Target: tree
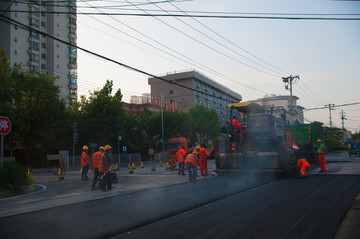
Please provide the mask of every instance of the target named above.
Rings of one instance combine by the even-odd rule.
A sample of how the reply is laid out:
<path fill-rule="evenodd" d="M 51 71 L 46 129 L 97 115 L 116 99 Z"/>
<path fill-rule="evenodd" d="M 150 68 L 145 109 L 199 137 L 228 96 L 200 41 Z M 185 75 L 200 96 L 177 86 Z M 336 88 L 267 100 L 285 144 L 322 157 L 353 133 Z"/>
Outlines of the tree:
<path fill-rule="evenodd" d="M 210 142 L 214 142 L 220 134 L 220 128 L 219 126 L 220 122 L 217 114 L 214 109 L 208 109 L 201 105 L 197 105 L 190 109 L 189 113 L 191 121 L 192 131 L 191 139 L 192 143 L 197 143 L 201 145 L 206 144 Z"/>
<path fill-rule="evenodd" d="M 345 149 L 345 146 L 342 144 L 343 134 L 342 130 L 338 128 L 328 127 L 324 127 L 325 135 L 325 140 L 326 146 L 328 149 L 328 151 L 331 151 L 339 149 Z"/>
<path fill-rule="evenodd" d="M 29 166 L 30 156 L 30 149 L 34 147 L 42 147 L 56 137 L 57 134 L 62 130 L 61 126 L 66 118 L 66 111 L 64 102 L 59 99 L 59 87 L 54 85 L 55 78 L 41 74 L 36 74 L 21 70 L 21 66 L 13 68 L 10 68 L 9 62 L 3 52 L 0 56 L 0 78 L 4 80 L 2 87 L 7 91 L 0 97 L 2 108 L 2 113 L 10 118 L 12 122 L 12 136 L 25 145 L 25 155 L 27 167 Z"/>

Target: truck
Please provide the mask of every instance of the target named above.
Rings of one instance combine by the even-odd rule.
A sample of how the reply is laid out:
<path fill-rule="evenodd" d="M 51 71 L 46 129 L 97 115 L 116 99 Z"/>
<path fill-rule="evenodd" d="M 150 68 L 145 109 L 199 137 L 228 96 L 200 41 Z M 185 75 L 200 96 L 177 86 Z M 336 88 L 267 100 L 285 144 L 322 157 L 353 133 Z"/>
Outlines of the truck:
<path fill-rule="evenodd" d="M 181 145 L 185 145 L 185 151 L 187 152 L 188 149 L 187 140 L 185 137 L 180 137 L 178 138 L 172 138 L 168 139 L 168 141 L 166 145 L 167 151 L 167 156 L 168 160 L 174 159 L 175 161 L 177 160 L 176 156 L 176 152 L 181 148 Z"/>
<path fill-rule="evenodd" d="M 267 170 L 280 171 L 288 176 L 295 175 L 297 168 L 297 163 L 296 156 L 291 143 L 291 137 L 286 131 L 286 115 L 278 116 L 265 111 L 262 106 L 253 102 L 243 102 L 227 105 L 230 109 L 230 114 L 229 121 L 226 126 L 221 129 L 224 139 L 224 149 L 216 162 L 217 171 L 236 170 L 256 170 L 260 169 Z M 245 132 L 244 137 L 240 137 L 235 131 L 232 122 L 234 113 L 240 115 L 242 127 Z"/>
<path fill-rule="evenodd" d="M 318 122 L 314 122 L 309 124 L 300 124 L 292 126 L 289 126 L 288 130 L 294 143 L 296 143 L 299 147 L 297 154 L 302 157 L 306 158 L 310 163 L 316 163 L 318 158 L 317 153 L 318 144 L 316 142 L 319 138 L 324 143 L 324 131 L 322 125 L 322 123 Z"/>

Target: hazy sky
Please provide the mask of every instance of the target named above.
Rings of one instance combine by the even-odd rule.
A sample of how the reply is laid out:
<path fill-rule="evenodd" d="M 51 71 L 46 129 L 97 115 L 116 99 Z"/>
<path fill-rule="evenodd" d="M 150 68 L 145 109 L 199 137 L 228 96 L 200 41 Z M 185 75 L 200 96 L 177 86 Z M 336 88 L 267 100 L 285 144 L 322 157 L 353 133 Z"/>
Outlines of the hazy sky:
<path fill-rule="evenodd" d="M 241 94 L 244 101 L 257 99 L 269 94 L 290 95 L 289 91 L 285 89 L 282 77 L 299 75 L 300 79 L 293 87 L 293 95 L 300 97 L 298 104 L 308 109 L 322 107 L 328 104 L 340 105 L 360 102 L 360 21 L 320 20 L 252 19 L 237 18 L 227 19 L 223 18 L 161 17 L 144 16 L 88 15 L 78 14 L 78 45 L 112 59 L 155 75 L 161 75 L 177 71 L 195 70 Z M 126 1 L 104 0 L 94 1 L 78 2 L 78 13 L 102 13 L 173 14 L 239 16 L 326 18 L 360 18 L 360 1 L 296 0 L 180 0 L 170 1 L 156 0 L 157 4 L 150 4 L 150 0 Z M 79 50 L 78 55 L 78 95 L 88 95 L 88 91 L 101 88 L 108 79 L 114 81 L 114 91 L 120 88 L 124 96 L 123 101 L 128 102 L 131 95 L 139 95 L 151 92 L 147 82 L 148 76 L 133 71 L 83 52 Z M 349 106 L 337 107 L 331 113 L 334 126 L 341 127 L 341 111 L 346 115 L 345 127 L 354 132 L 360 129 L 360 104 Z M 305 111 L 306 123 L 317 120 L 329 126 L 329 109 Z M 336 14 L 359 14 L 357 15 L 334 15 Z"/>

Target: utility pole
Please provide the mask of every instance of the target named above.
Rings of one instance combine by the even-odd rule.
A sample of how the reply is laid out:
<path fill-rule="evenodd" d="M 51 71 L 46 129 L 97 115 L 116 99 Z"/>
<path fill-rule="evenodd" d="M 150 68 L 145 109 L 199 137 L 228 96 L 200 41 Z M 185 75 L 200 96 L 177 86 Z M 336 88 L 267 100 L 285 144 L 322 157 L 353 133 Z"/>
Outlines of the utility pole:
<path fill-rule="evenodd" d="M 293 111 L 293 96 L 292 91 L 293 81 L 297 79 L 298 80 L 300 79 L 299 76 L 294 76 L 290 75 L 289 77 L 282 77 L 283 81 L 285 84 L 285 89 L 287 90 L 290 90 L 290 108 L 289 112 L 292 113 Z M 289 89 L 289 85 L 290 85 L 290 89 Z"/>
<path fill-rule="evenodd" d="M 344 130 L 344 120 L 348 120 L 347 119 L 345 115 L 343 109 L 341 113 L 342 127 L 343 132 Z"/>
<path fill-rule="evenodd" d="M 335 104 L 327 104 L 329 105 L 324 105 L 324 106 L 329 108 L 329 112 L 330 124 L 330 128 L 332 128 L 332 121 L 331 114 L 331 110 L 335 110 L 332 108 L 335 107 Z"/>

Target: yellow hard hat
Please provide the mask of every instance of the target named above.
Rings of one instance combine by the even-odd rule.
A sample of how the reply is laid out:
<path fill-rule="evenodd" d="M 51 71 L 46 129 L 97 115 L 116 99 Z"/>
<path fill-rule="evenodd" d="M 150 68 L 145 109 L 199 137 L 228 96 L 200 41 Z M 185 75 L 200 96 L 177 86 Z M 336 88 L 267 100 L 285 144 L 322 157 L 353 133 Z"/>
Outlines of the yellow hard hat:
<path fill-rule="evenodd" d="M 85 144 L 83 147 L 83 150 L 88 150 L 88 148 Z"/>
<path fill-rule="evenodd" d="M 104 146 L 100 146 L 99 149 L 100 150 L 105 150 Z"/>
<path fill-rule="evenodd" d="M 319 139 L 317 141 L 318 143 L 321 142 L 319 143 L 323 142 Z"/>
<path fill-rule="evenodd" d="M 196 146 L 196 150 L 200 150 L 202 148 L 200 146 Z"/>
<path fill-rule="evenodd" d="M 104 150 L 106 151 L 111 149 L 112 147 L 109 145 L 105 145 Z"/>

